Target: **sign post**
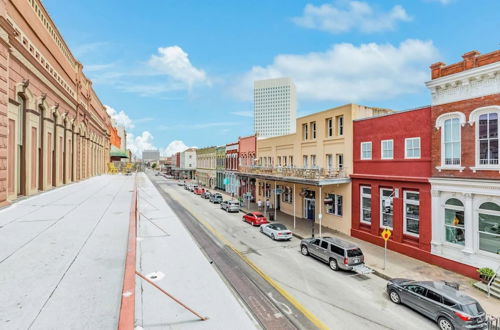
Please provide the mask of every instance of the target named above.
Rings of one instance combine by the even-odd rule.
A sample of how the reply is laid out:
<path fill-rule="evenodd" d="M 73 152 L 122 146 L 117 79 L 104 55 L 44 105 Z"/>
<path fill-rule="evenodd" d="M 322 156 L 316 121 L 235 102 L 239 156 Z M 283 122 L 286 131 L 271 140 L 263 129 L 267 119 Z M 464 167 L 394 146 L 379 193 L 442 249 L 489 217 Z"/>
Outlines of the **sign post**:
<path fill-rule="evenodd" d="M 385 228 L 382 232 L 381 235 L 384 240 L 384 260 L 383 269 L 384 271 L 386 267 L 387 253 L 387 242 L 389 239 L 392 233 L 391 232 L 389 229 Z"/>

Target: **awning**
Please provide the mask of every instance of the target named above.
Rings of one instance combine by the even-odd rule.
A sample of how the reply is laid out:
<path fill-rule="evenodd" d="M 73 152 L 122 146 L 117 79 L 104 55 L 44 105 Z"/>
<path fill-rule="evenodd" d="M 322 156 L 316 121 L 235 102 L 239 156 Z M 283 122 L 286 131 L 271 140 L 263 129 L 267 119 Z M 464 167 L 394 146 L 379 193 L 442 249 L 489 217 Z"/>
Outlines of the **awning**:
<path fill-rule="evenodd" d="M 111 148 L 110 153 L 110 157 L 127 158 L 128 158 L 128 155 L 126 151 L 119 149 L 116 146 L 112 145 Z"/>

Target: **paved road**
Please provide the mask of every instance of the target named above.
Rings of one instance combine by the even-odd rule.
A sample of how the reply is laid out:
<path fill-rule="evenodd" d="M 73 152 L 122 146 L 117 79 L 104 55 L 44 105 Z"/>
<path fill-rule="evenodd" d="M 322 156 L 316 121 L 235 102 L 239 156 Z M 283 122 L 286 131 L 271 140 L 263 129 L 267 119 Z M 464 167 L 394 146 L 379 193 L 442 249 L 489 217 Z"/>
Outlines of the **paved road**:
<path fill-rule="evenodd" d="M 389 301 L 385 293 L 386 281 L 373 275 L 365 276 L 354 276 L 347 272 L 332 272 L 327 265 L 310 258 L 302 256 L 299 251 L 299 240 L 294 238 L 289 242 L 276 242 L 259 232 L 258 228 L 254 228 L 241 221 L 242 214 L 227 214 L 218 207 L 176 185 L 173 181 L 155 178 L 155 180 L 163 181 L 162 188 L 179 203 L 197 217 L 208 223 L 237 249 L 242 252 L 255 264 L 290 293 L 303 305 L 331 328 L 342 329 L 437 329 L 436 324 L 404 306 L 395 305 Z"/>
<path fill-rule="evenodd" d="M 0 211 L 0 329 L 116 329 L 121 295 L 131 199 L 134 180 L 133 176 L 101 176 L 59 188 L 22 201 Z"/>

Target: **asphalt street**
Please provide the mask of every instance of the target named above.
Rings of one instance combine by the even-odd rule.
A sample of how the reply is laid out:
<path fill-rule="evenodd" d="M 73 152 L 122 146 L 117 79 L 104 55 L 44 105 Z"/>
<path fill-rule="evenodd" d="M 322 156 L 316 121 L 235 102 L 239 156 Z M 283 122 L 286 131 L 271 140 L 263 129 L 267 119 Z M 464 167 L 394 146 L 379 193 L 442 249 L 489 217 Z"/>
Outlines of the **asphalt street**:
<path fill-rule="evenodd" d="M 435 323 L 407 307 L 393 304 L 388 298 L 385 292 L 386 281 L 374 275 L 356 275 L 345 271 L 334 272 L 327 265 L 309 257 L 302 256 L 299 250 L 300 241 L 293 237 L 291 241 L 282 242 L 274 241 L 259 232 L 259 229 L 242 221 L 242 213 L 227 213 L 208 201 L 199 197 L 177 185 L 175 181 L 157 177 L 153 177 L 164 191 L 201 221 L 209 224 L 217 233 L 256 265 L 268 276 L 282 287 L 307 309 L 330 328 L 337 329 L 437 329 Z"/>

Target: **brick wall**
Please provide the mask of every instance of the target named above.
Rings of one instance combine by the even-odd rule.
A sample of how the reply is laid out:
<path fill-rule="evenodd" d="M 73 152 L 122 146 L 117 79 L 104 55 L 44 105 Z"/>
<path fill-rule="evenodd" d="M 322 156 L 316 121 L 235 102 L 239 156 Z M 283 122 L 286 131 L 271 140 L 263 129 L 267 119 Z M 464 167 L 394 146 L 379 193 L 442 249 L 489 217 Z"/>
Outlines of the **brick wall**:
<path fill-rule="evenodd" d="M 469 168 L 476 166 L 475 157 L 476 159 L 475 150 L 476 150 L 475 125 L 472 126 L 467 123 L 461 128 L 461 166 L 465 166 L 464 172 L 445 170 L 439 171 L 435 168 L 441 165 L 441 129 L 432 128 L 432 176 L 437 177 L 455 177 L 481 179 L 500 179 L 500 174 L 498 170 L 492 170 L 490 171 L 482 170 L 475 173 Z M 436 120 L 440 115 L 450 112 L 461 112 L 465 114 L 467 121 L 469 120 L 470 113 L 477 108 L 493 105 L 500 105 L 500 93 L 492 95 L 445 104 L 432 107 L 432 125 L 435 126 Z"/>

